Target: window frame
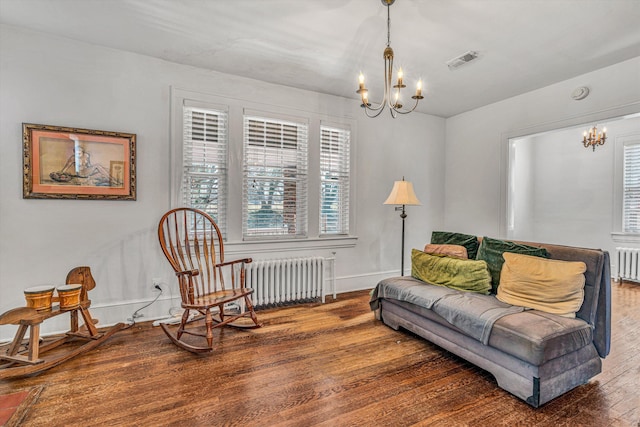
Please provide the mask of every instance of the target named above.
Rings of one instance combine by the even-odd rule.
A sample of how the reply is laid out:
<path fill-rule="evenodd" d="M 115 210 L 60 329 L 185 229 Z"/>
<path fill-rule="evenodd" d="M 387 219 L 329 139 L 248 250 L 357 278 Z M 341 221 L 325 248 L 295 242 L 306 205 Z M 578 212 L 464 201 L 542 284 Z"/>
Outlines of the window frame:
<path fill-rule="evenodd" d="M 226 108 L 193 106 L 183 103 L 183 131 L 182 154 L 182 178 L 179 192 L 181 205 L 202 210 L 212 216 L 220 229 L 224 239 L 226 240 L 227 220 L 227 199 L 228 190 L 227 186 L 228 174 L 228 112 Z M 191 112 L 190 116 L 193 121 L 193 112 L 199 112 L 205 115 L 217 116 L 218 123 L 222 119 L 222 129 L 218 128 L 216 137 L 210 140 L 203 137 L 198 147 L 191 143 L 191 148 L 187 146 L 187 139 L 193 140 L 193 128 L 189 129 L 187 125 L 187 116 L 189 110 Z M 217 188 L 215 202 L 215 209 L 209 209 L 203 206 L 193 203 L 194 193 L 186 190 L 190 178 L 203 178 L 201 177 L 217 180 Z M 216 166 L 217 172 L 197 171 L 188 172 L 189 168 L 198 169 L 193 163 L 188 164 L 187 157 L 197 150 L 205 151 L 209 146 L 214 156 L 220 158 L 221 162 L 211 163 Z M 206 124 L 202 132 L 206 132 Z M 191 137 L 187 136 L 191 130 Z M 207 156 L 206 152 L 203 157 Z"/>
<path fill-rule="evenodd" d="M 320 167 L 319 222 L 319 236 L 330 236 L 349 235 L 350 219 L 350 209 L 352 201 L 350 197 L 350 190 L 352 174 L 351 171 L 351 131 L 350 127 L 344 125 L 320 120 L 320 152 L 319 163 Z M 338 153 L 337 166 L 333 161 L 334 167 L 330 167 L 330 171 L 333 172 L 335 178 L 332 180 L 338 188 L 338 208 L 336 214 L 338 217 L 338 226 L 336 232 L 330 232 L 325 229 L 327 222 L 324 218 L 323 213 L 325 210 L 325 199 L 324 184 L 330 181 L 324 178 L 329 171 L 324 167 L 326 163 L 324 155 L 324 130 L 331 132 L 338 133 L 337 149 Z"/>
<path fill-rule="evenodd" d="M 309 124 L 305 118 L 283 117 L 277 118 L 271 115 L 255 111 L 245 110 L 243 117 L 243 154 L 242 163 L 243 167 L 242 224 L 242 235 L 243 241 L 266 239 L 299 239 L 308 237 L 308 218 L 309 214 L 308 203 L 309 193 L 308 189 L 309 137 Z M 269 227 L 249 227 L 250 216 L 256 211 L 249 211 L 249 200 L 251 196 L 259 198 L 258 193 L 250 193 L 250 179 L 266 183 L 271 182 L 282 182 L 282 191 L 272 190 L 272 203 L 282 197 L 281 203 L 275 205 L 282 204 L 283 227 L 272 228 L 272 232 L 264 231 Z M 265 139 L 254 140 L 252 145 L 250 138 L 257 135 L 250 132 L 252 122 L 259 127 L 261 122 L 264 126 Z M 286 177 L 284 172 L 287 168 L 284 163 L 286 155 L 295 158 L 289 160 L 295 162 L 295 177 Z M 294 187 L 294 213 L 286 213 L 291 207 L 286 192 L 292 183 Z M 286 127 L 295 129 L 295 141 L 283 135 Z M 280 137 L 267 135 L 269 127 L 273 129 L 280 128 Z M 262 155 L 266 163 L 255 163 L 250 164 L 248 159 L 255 159 Z M 267 177 L 267 170 L 277 173 L 283 173 L 279 176 Z M 282 146 L 286 143 L 295 144 L 295 148 Z M 266 217 L 258 216 L 257 222 L 265 221 Z M 259 169 L 263 169 L 263 176 L 256 175 Z M 295 228 L 293 233 L 284 230 L 291 227 Z M 293 215 L 293 222 L 286 220 Z M 265 144 L 260 146 L 255 143 Z M 274 146 L 280 143 L 280 147 Z"/>
<path fill-rule="evenodd" d="M 635 196 L 636 202 L 640 202 L 640 140 L 636 140 L 628 143 L 623 144 L 623 179 L 622 210 L 622 232 L 633 234 L 640 234 L 640 205 L 634 209 L 628 209 L 631 193 Z M 628 171 L 628 166 L 633 166 L 636 172 Z M 632 180 L 637 181 L 636 185 L 631 183 Z M 635 221 L 632 221 L 632 216 L 636 217 Z M 636 224 L 634 227 L 632 222 Z"/>
<path fill-rule="evenodd" d="M 205 108 L 226 108 L 228 112 L 228 128 L 227 233 L 225 244 L 226 255 L 237 256 L 251 256 L 259 252 L 264 254 L 275 253 L 325 250 L 331 252 L 339 249 L 355 247 L 357 242 L 356 205 L 356 163 L 357 133 L 356 120 L 350 117 L 336 117 L 317 112 L 284 107 L 171 86 L 170 91 L 170 140 L 169 177 L 166 181 L 170 188 L 165 210 L 181 206 L 179 187 L 182 181 L 180 162 L 182 158 L 182 138 L 183 132 L 182 105 L 186 102 L 193 106 Z M 303 117 L 308 120 L 309 126 L 308 201 L 307 238 L 242 240 L 242 216 L 237 214 L 242 210 L 242 161 L 243 115 L 248 111 L 274 118 L 288 117 L 295 118 Z M 321 120 L 348 126 L 351 130 L 351 182 L 350 186 L 349 235 L 319 235 L 319 158 L 320 154 L 319 129 Z"/>
<path fill-rule="evenodd" d="M 614 198 L 613 215 L 613 226 L 612 239 L 616 242 L 640 243 L 640 231 L 636 232 L 631 232 L 625 231 L 624 214 L 624 209 L 625 197 L 624 192 L 625 170 L 625 157 L 624 155 L 625 147 L 631 145 L 640 145 L 640 133 L 635 133 L 617 136 L 614 142 L 614 189 L 613 194 Z"/>

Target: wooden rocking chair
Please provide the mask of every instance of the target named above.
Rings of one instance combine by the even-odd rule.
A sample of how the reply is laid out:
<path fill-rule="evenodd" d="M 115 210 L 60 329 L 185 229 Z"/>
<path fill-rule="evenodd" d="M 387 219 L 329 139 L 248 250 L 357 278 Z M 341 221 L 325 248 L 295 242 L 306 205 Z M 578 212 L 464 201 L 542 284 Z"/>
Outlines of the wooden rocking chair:
<path fill-rule="evenodd" d="M 167 335 L 176 345 L 194 353 L 211 352 L 213 348 L 213 329 L 227 325 L 242 328 L 255 328 L 260 327 L 250 296 L 253 290 L 245 287 L 245 265 L 253 261 L 248 258 L 225 262 L 222 234 L 214 221 L 207 213 L 191 208 L 178 208 L 168 212 L 161 218 L 158 228 L 159 241 L 165 255 L 173 268 L 178 279 L 181 298 L 181 306 L 184 310 L 179 326 L 171 327 L 163 323 L 159 324 Z M 184 341 L 183 333 L 206 338 L 206 347 L 194 346 Z M 206 333 L 200 333 L 191 324 L 204 319 Z"/>

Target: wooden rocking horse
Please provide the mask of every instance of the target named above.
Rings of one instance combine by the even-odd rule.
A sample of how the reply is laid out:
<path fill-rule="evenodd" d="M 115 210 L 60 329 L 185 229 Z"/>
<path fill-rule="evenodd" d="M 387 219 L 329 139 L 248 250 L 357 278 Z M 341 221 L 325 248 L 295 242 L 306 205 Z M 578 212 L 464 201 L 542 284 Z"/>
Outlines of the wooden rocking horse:
<path fill-rule="evenodd" d="M 158 228 L 158 235 L 163 252 L 173 268 L 178 280 L 181 298 L 181 306 L 184 310 L 180 324 L 177 328 L 161 323 L 162 329 L 176 345 L 194 353 L 211 352 L 213 348 L 213 329 L 227 325 L 242 328 L 256 328 L 261 326 L 256 316 L 250 296 L 254 290 L 245 287 L 245 265 L 253 261 L 248 258 L 225 262 L 222 234 L 213 219 L 207 213 L 191 208 L 178 208 L 168 212 L 161 218 Z M 198 336 L 206 339 L 206 346 L 197 346 L 185 342 L 183 334 Z M 205 333 L 200 332 L 190 324 L 204 319 Z"/>
<path fill-rule="evenodd" d="M 124 328 L 125 324 L 119 323 L 104 332 L 98 332 L 96 326 L 97 320 L 92 318 L 89 309 L 91 302 L 88 298 L 88 291 L 93 289 L 96 285 L 89 267 L 82 267 L 73 268 L 68 274 L 66 280 L 67 284 L 81 284 L 79 297 L 74 301 L 65 301 L 60 291 L 58 297 L 52 297 L 50 303 L 60 303 L 39 308 L 27 307 L 21 307 L 10 310 L 0 316 L 0 325 L 18 325 L 18 330 L 13 340 L 10 344 L 0 347 L 0 379 L 39 373 L 58 365 L 80 354 L 88 351 L 98 346 L 118 331 Z M 40 329 L 41 324 L 44 320 L 69 312 L 71 325 L 69 331 L 62 337 L 56 337 L 49 341 L 45 339 L 41 344 Z M 86 343 L 72 348 L 66 352 L 60 351 L 51 356 L 42 354 L 75 340 L 86 340 Z M 30 329 L 29 338 L 24 342 L 26 330 Z M 84 323 L 79 327 L 79 313 Z"/>

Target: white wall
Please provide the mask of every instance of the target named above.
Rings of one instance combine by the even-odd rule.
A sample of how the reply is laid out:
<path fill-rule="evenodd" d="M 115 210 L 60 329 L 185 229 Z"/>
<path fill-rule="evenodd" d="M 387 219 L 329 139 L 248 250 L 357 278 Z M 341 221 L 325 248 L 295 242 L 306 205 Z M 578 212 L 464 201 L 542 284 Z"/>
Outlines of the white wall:
<path fill-rule="evenodd" d="M 533 240 L 533 225 L 532 216 L 534 204 L 532 195 L 535 188 L 535 180 L 532 169 L 532 161 L 533 145 L 530 138 L 524 138 L 526 139 L 514 140 L 509 147 L 510 151 L 509 156 L 509 171 L 510 176 L 508 200 L 511 205 L 512 212 L 508 212 L 511 222 L 508 226 L 508 232 L 507 237 L 517 238 L 521 240 Z"/>
<path fill-rule="evenodd" d="M 506 186 L 507 146 L 509 138 L 591 122 L 598 123 L 607 118 L 640 111 L 640 57 L 633 59 L 531 92 L 449 118 L 446 123 L 446 133 L 445 229 L 465 231 L 474 234 L 501 237 L 506 236 Z M 581 129 L 575 140 L 575 157 L 589 163 L 578 162 L 570 168 L 579 176 L 588 175 L 596 159 L 607 157 L 602 163 L 598 162 L 598 173 L 611 176 L 612 162 L 609 152 L 612 144 L 597 148 L 595 155 L 578 144 L 582 133 Z M 604 202 L 596 207 L 588 206 L 601 222 L 601 226 L 611 233 L 611 203 Z M 601 231 L 586 231 L 600 237 L 596 240 L 590 240 L 588 245 L 606 248 L 611 247 L 611 240 Z M 588 86 L 591 90 L 590 96 L 581 101 L 574 101 L 570 96 L 573 90 L 581 86 Z M 576 229 L 561 238 L 562 243 L 571 245 L 586 241 Z M 611 187 L 596 186 L 598 191 L 606 193 L 611 191 Z M 558 159 L 548 159 L 550 163 Z"/>
<path fill-rule="evenodd" d="M 237 77 L 0 25 L 0 313 L 24 304 L 22 289 L 39 284 L 61 284 L 70 269 L 81 264 L 91 267 L 97 286 L 90 294 L 93 314 L 105 324 L 123 321 L 155 295 L 150 291 L 151 279 L 159 276 L 176 290 L 174 280 L 157 242 L 156 231 L 158 218 L 169 208 L 170 130 L 170 86 L 333 116 L 355 118 L 357 127 L 355 184 L 357 189 L 356 218 L 358 240 L 355 247 L 337 250 L 338 292 L 374 287 L 379 278 L 398 273 L 401 222 L 393 207 L 382 205 L 395 180 L 405 177 L 414 183 L 417 195 L 424 205 L 408 208 L 406 254 L 413 247 L 422 247 L 432 231 L 443 226 L 445 119 L 416 113 L 395 120 L 385 117 L 366 119 L 355 101 Z M 23 122 L 137 133 L 137 201 L 26 200 L 22 198 L 22 149 L 21 126 Z M 167 313 L 170 301 L 160 301 L 144 311 L 145 319 L 161 316 Z M 15 329 L 3 325 L 0 329 L 0 339 L 10 338 Z M 61 322 L 44 324 L 46 331 L 65 329 Z M 321 249 L 319 255 L 331 256 L 331 249 Z M 269 253 L 268 258 L 292 253 Z"/>
<path fill-rule="evenodd" d="M 527 199 L 523 203 L 515 205 L 515 225 L 508 235 L 514 239 L 558 243 L 567 243 L 587 247 L 598 247 L 613 252 L 617 246 L 611 236 L 611 231 L 619 231 L 614 229 L 614 171 L 623 165 L 615 163 L 614 154 L 617 141 L 620 137 L 635 133 L 640 134 L 640 118 L 598 122 L 599 131 L 606 127 L 608 139 L 605 145 L 597 147 L 595 151 L 590 148 L 586 149 L 581 145 L 582 134 L 589 125 L 568 128 L 520 139 L 515 144 L 515 151 L 525 153 L 529 156 L 519 156 L 514 169 L 528 176 L 528 181 L 516 182 L 513 189 L 516 199 Z"/>

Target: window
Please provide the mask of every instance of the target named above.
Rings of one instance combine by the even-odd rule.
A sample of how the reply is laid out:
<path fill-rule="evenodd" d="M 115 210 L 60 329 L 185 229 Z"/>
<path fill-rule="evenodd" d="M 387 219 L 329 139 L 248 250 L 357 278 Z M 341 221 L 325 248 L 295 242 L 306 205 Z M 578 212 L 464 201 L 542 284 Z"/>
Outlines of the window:
<path fill-rule="evenodd" d="M 350 131 L 348 130 L 321 125 L 320 132 L 321 132 L 320 143 L 321 147 L 320 156 L 320 234 L 349 234 L 349 198 L 350 166 Z"/>
<path fill-rule="evenodd" d="M 624 157 L 623 164 L 623 232 L 628 233 L 640 233 L 640 143 L 636 143 L 630 144 L 625 144 L 623 154 Z"/>
<path fill-rule="evenodd" d="M 190 107 L 184 106 L 183 111 L 183 165 L 181 189 L 181 201 L 184 206 L 200 209 L 212 216 L 221 230 L 222 234 L 226 237 L 226 200 L 227 160 L 227 113 L 223 111 Z"/>
<path fill-rule="evenodd" d="M 622 117 L 622 120 L 613 122 L 613 119 L 607 123 L 608 133 L 606 146 L 611 143 L 614 149 L 612 226 L 611 237 L 614 242 L 635 247 L 640 243 L 640 129 L 640 113 L 634 113 Z"/>
<path fill-rule="evenodd" d="M 308 125 L 304 123 L 244 115 L 243 173 L 243 239 L 266 237 L 303 237 L 307 235 L 307 197 Z"/>
<path fill-rule="evenodd" d="M 355 200 L 355 186 L 349 181 L 354 178 L 350 172 L 357 136 L 356 121 L 347 117 L 331 116 L 298 108 L 289 108 L 171 87 L 171 163 L 168 177 L 171 185 L 169 207 L 187 206 L 204 210 L 216 220 L 224 236 L 226 249 L 239 253 L 255 253 L 256 248 L 272 251 L 294 251 L 354 247 L 357 240 L 355 210 L 350 204 Z"/>

